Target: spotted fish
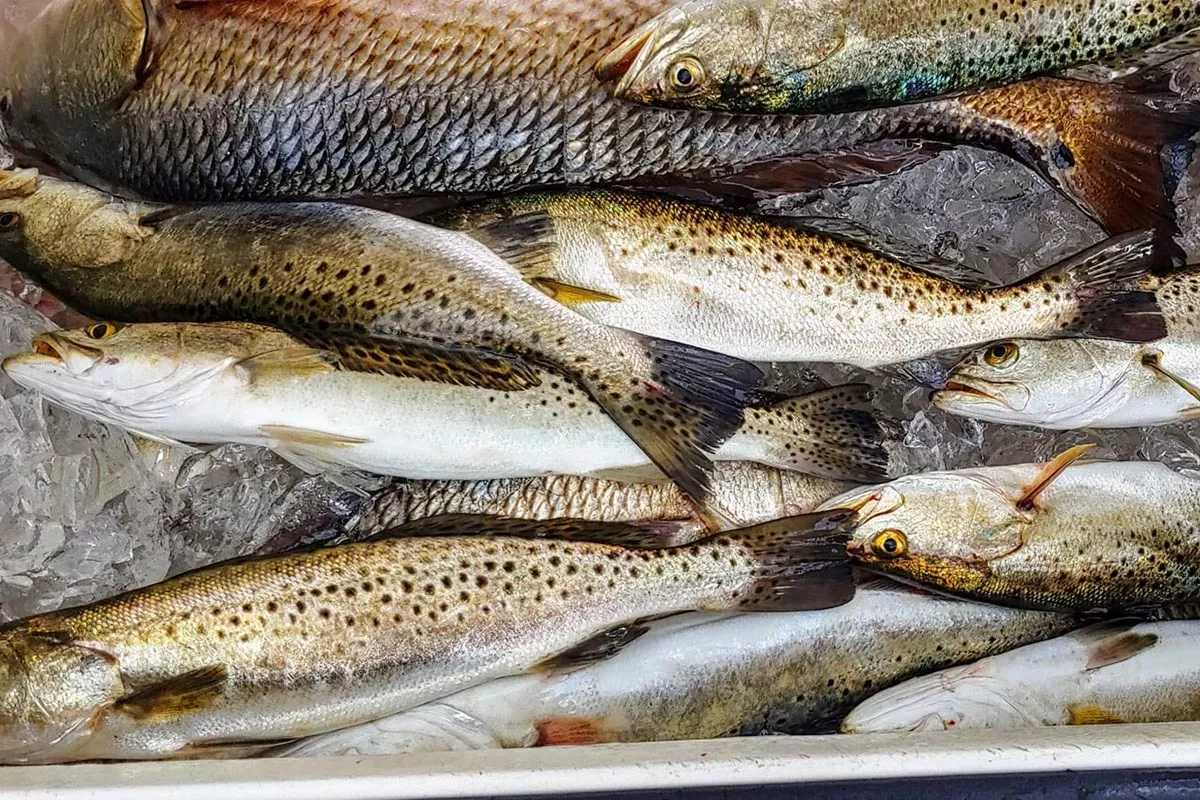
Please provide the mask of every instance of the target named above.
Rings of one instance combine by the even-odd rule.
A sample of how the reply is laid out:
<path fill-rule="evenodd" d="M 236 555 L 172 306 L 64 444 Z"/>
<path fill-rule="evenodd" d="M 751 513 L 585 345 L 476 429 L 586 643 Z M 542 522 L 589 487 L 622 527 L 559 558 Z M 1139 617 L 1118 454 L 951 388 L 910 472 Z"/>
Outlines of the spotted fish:
<path fill-rule="evenodd" d="M 657 548 L 663 534 L 629 526 L 571 522 L 534 522 L 483 517 L 438 517 L 369 542 L 217 565 L 91 605 L 27 618 L 0 627 L 0 762 L 23 763 L 248 754 L 284 740 L 368 722 L 495 678 L 518 674 L 555 659 L 583 658 L 589 648 L 617 646 L 642 632 L 633 622 L 641 617 L 691 610 L 821 608 L 846 602 L 854 594 L 844 544 L 852 516 L 841 512 L 778 521 L 671 549 Z M 624 546 L 578 539 L 622 541 Z"/>

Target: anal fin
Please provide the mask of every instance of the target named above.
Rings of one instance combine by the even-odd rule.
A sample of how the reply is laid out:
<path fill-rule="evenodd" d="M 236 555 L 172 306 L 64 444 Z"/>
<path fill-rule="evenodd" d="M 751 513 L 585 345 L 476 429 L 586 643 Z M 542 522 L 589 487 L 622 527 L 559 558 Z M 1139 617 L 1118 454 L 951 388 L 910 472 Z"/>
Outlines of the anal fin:
<path fill-rule="evenodd" d="M 1067 725 L 1111 724 L 1125 722 L 1114 713 L 1095 704 L 1072 704 L 1067 706 Z"/>
<path fill-rule="evenodd" d="M 528 280 L 542 276 L 553 271 L 553 263 L 557 253 L 556 231 L 553 219 L 543 210 L 503 217 L 477 228 L 462 232 L 491 249 L 504 260 L 514 266 Z"/>

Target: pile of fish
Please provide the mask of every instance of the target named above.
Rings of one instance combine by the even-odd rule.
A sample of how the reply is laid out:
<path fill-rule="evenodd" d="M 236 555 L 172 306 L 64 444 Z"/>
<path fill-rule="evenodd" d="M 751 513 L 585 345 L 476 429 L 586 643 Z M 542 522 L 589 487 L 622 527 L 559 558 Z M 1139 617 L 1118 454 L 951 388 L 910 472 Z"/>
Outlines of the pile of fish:
<path fill-rule="evenodd" d="M 322 546 L 220 563 L 93 604 L 0 625 L 0 761 L 6 763 L 395 752 L 755 735 L 1193 719 L 1191 659 L 1200 635 L 1200 483 L 1157 462 L 1095 462 L 1082 445 L 1045 462 L 898 476 L 888 463 L 894 421 L 880 418 L 869 387 L 849 382 L 791 396 L 771 384 L 759 362 L 824 362 L 874 369 L 950 351 L 968 352 L 932 401 L 949 412 L 994 423 L 1064 429 L 1163 425 L 1200 416 L 1200 272 L 1185 268 L 1169 197 L 1175 159 L 1200 126 L 1200 108 L 1169 90 L 1170 60 L 1200 48 L 1200 3 L 1061 0 L 909 3 L 728 0 L 448 0 L 54 0 L 11 41 L 0 67 L 0 122 L 21 166 L 0 171 L 0 257 L 90 322 L 41 335 L 2 365 L 10 379 L 66 409 L 162 444 L 260 446 L 366 497 L 355 520 Z M 963 144 L 1014 153 L 1104 227 L 1111 238 L 1011 284 L 840 219 L 772 217 L 743 210 L 748 198 L 870 180 Z"/>

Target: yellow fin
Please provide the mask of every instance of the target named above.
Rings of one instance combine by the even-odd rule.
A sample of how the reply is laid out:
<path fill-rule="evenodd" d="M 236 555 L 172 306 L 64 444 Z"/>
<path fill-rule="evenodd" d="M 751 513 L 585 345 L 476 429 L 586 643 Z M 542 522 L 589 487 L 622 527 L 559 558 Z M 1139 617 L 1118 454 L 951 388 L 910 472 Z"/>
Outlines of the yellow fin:
<path fill-rule="evenodd" d="M 1083 704 L 1072 704 L 1067 706 L 1068 718 L 1067 725 L 1083 725 L 1123 723 L 1122 719 L 1113 713 L 1097 705 Z"/>
<path fill-rule="evenodd" d="M 1083 444 L 1071 448 L 1060 454 L 1044 466 L 1042 471 L 1034 481 L 1024 488 L 1023 495 L 1013 503 L 1018 509 L 1027 511 L 1034 509 L 1038 496 L 1048 488 L 1061 473 L 1095 447 L 1095 444 Z"/>
<path fill-rule="evenodd" d="M 1161 363 L 1161 353 L 1156 351 L 1149 351 L 1144 354 L 1141 363 L 1160 376 L 1176 384 L 1198 401 L 1200 401 L 1200 389 L 1196 385 L 1164 368 Z"/>
<path fill-rule="evenodd" d="M 534 286 L 552 298 L 564 305 L 571 306 L 582 303 L 591 302 L 621 302 L 621 298 L 607 293 L 573 285 L 550 278 L 538 277 L 530 281 Z"/>
<path fill-rule="evenodd" d="M 264 425 L 260 427 L 261 432 L 285 446 L 317 447 L 328 448 L 347 448 L 367 443 L 369 440 L 355 437 L 343 436 L 310 429 L 300 428 L 284 425 Z"/>
<path fill-rule="evenodd" d="M 302 346 L 297 346 L 268 351 L 243 360 L 237 364 L 248 372 L 252 381 L 260 380 L 266 377 L 302 377 L 335 371 L 338 360 L 334 354 L 324 351 Z"/>
<path fill-rule="evenodd" d="M 138 720 L 166 720 L 199 710 L 210 704 L 223 691 L 228 675 L 226 667 L 222 665 L 213 665 L 194 670 L 152 685 L 126 696 L 117 702 L 115 709 Z"/>

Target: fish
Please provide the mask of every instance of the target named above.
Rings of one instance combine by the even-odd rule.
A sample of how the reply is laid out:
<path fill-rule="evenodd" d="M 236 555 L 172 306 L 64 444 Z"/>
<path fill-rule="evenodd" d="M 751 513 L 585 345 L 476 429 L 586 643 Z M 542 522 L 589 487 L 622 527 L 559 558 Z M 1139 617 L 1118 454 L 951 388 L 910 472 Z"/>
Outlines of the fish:
<path fill-rule="evenodd" d="M 647 623 L 648 632 L 612 657 L 579 668 L 507 677 L 457 693 L 397 715 L 286 745 L 268 755 L 293 757 L 364 755 L 616 742 L 640 742 L 831 731 L 857 702 L 900 680 L 1064 633 L 1078 624 L 1070 615 L 1012 609 L 922 594 L 877 580 L 859 587 L 850 603 L 830 610 L 790 613 L 685 614 Z"/>
<path fill-rule="evenodd" d="M 1008 340 L 992 343 L 967 355 L 948 376 L 945 387 L 934 394 L 933 403 L 947 412 L 986 421 L 1059 430 L 1155 426 L 1196 419 L 1200 414 L 1200 346 L 1195 309 L 1200 303 L 1200 271 L 1189 271 L 1162 277 L 1156 294 L 1166 328 L 1166 337 L 1146 344 L 1131 344 L 1104 339 Z"/>
<path fill-rule="evenodd" d="M 433 4 L 411 0 L 53 0 L 0 62 L 0 119 L 14 145 L 91 183 L 147 199 L 174 201 L 335 199 L 504 192 L 526 187 L 708 179 L 793 191 L 870 178 L 928 160 L 938 149 L 911 140 L 996 147 L 1047 173 L 1084 206 L 1113 215 L 1114 233 L 1157 225 L 1165 195 L 1158 149 L 1177 137 L 1179 99 L 1155 90 L 1146 96 L 1076 87 L 1064 93 L 1049 83 L 922 106 L 874 111 L 833 120 L 796 117 L 773 119 L 648 108 L 620 101 L 592 75 L 599 59 L 634 29 L 672 6 L 675 0 L 544 0 L 534 5 L 506 0 L 454 0 Z"/>
<path fill-rule="evenodd" d="M 1168 0 L 1148 6 L 1135 0 L 1046 0 L 1033 7 L 1009 0 L 994 5 L 976 0 L 941 0 L 898 4 L 881 0 L 788 0 L 766 3 L 756 0 L 686 0 L 638 28 L 600 60 L 595 71 L 601 79 L 615 82 L 614 95 L 623 100 L 670 107 L 756 114 L 826 114 L 901 104 L 1011 83 L 1087 64 L 1110 61 L 1155 64 L 1200 48 L 1200 7 L 1190 0 Z"/>
<path fill-rule="evenodd" d="M 1200 562 L 1200 483 L 1156 462 L 1080 462 L 1091 447 L 1085 444 L 1065 451 L 1050 462 L 987 467 L 910 475 L 882 485 L 860 488 L 829 500 L 818 508 L 848 508 L 858 511 L 861 519 L 848 548 L 859 565 L 885 576 L 966 598 L 1022 607 L 1086 613 L 1116 611 L 1149 616 L 1165 613 L 1195 614 L 1194 601 L 1200 594 L 1196 565 Z"/>
<path fill-rule="evenodd" d="M 568 518 L 609 522 L 651 522 L 663 520 L 690 522 L 695 535 L 707 530 L 706 522 L 697 516 L 695 507 L 674 484 L 620 481 L 602 478 L 557 475 L 529 478 L 470 481 L 397 481 L 367 499 L 347 527 L 350 540 L 419 519 L 444 514 L 486 514 L 538 520 Z M 811 511 L 820 503 L 849 490 L 854 484 L 746 462 L 717 462 L 712 477 L 713 496 L 708 503 L 716 507 L 721 518 L 744 526 Z"/>
<path fill-rule="evenodd" d="M 433 214 L 426 221 L 471 234 L 519 268 L 527 281 L 591 320 L 649 335 L 671 339 L 753 361 L 827 361 L 872 368 L 1013 335 L 1044 336 L 1077 331 L 1140 341 L 1159 339 L 1165 332 L 1151 293 L 1137 290 L 1136 282 L 1154 262 L 1156 249 L 1152 232 L 1122 234 L 1006 288 L 989 285 L 976 270 L 912 251 L 855 224 L 840 220 L 771 218 L 729 211 L 670 197 L 598 190 L 519 194 Z"/>
<path fill-rule="evenodd" d="M 1193 721 L 1200 718 L 1196 698 L 1197 671 L 1194 653 L 1200 638 L 1200 623 L 1193 621 L 1139 622 L 1135 620 L 1115 620 L 1094 625 L 1051 640 L 1028 645 L 965 665 L 913 679 L 878 694 L 858 706 L 847 717 L 841 730 L 848 733 L 1010 728 L 1145 722 Z"/>
<path fill-rule="evenodd" d="M 666 480 L 639 448 L 585 393 L 550 372 L 536 369 L 531 389 L 504 391 L 343 369 L 336 355 L 314 349 L 273 328 L 242 323 L 149 323 L 126 325 L 104 322 L 80 329 L 41 334 L 33 339 L 32 350 L 5 359 L 3 369 L 15 382 L 68 409 L 153 440 L 173 444 L 220 444 L 231 442 L 267 447 L 308 472 L 335 475 L 351 470 L 416 479 L 475 480 L 560 475 L 647 474 L 653 479 Z M 717 460 L 751 461 L 786 469 L 798 469 L 828 478 L 864 481 L 885 479 L 888 460 L 881 429 L 871 413 L 869 386 L 855 384 L 777 400 L 761 408 L 747 408 L 742 426 L 713 454 Z"/>
<path fill-rule="evenodd" d="M 373 541 L 212 566 L 90 605 L 30 617 L 0 626 L 0 763 L 51 763 L 103 759 L 156 759 L 241 754 L 390 715 L 489 680 L 586 657 L 590 651 L 612 652 L 638 635 L 640 618 L 689 610 L 818 608 L 847 602 L 855 592 L 844 544 L 854 515 L 840 512 L 781 520 L 674 548 L 657 548 L 662 536 L 633 526 L 570 521 L 538 522 L 487 517 L 443 516 L 383 534 Z"/>
<path fill-rule="evenodd" d="M 239 321 L 278 327 L 312 347 L 334 351 L 347 368 L 513 392 L 537 386 L 536 365 L 553 371 L 588 393 L 666 475 L 698 502 L 705 500 L 712 453 L 743 423 L 743 408 L 764 379 L 759 367 L 729 357 L 592 323 L 529 286 L 507 262 L 474 239 L 377 210 L 333 203 L 223 204 L 208 206 L 160 206 L 122 200 L 86 185 L 45 177 L 34 170 L 0 171 L 0 256 L 89 317 L 125 322 Z"/>

